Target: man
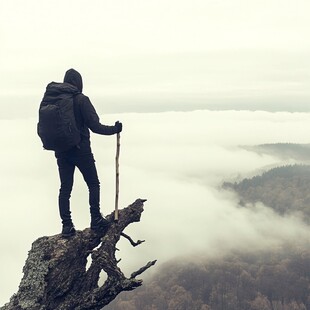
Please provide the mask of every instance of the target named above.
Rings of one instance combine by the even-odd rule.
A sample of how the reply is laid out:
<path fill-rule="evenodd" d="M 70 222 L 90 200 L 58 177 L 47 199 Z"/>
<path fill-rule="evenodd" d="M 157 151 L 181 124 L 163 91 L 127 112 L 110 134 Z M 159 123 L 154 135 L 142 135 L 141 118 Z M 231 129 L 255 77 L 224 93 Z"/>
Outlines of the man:
<path fill-rule="evenodd" d="M 61 184 L 59 194 L 59 211 L 63 226 L 62 234 L 65 238 L 75 234 L 75 229 L 71 219 L 70 204 L 70 199 L 73 183 L 74 172 L 76 167 L 80 170 L 88 187 L 89 193 L 89 200 L 91 219 L 91 229 L 98 231 L 105 231 L 110 223 L 100 214 L 100 183 L 98 177 L 94 159 L 91 148 L 90 139 L 90 134 L 89 129 L 95 133 L 105 135 L 112 135 L 122 131 L 122 123 L 117 121 L 114 126 L 109 126 L 101 124 L 98 116 L 89 98 L 82 93 L 83 85 L 81 74 L 73 69 L 69 69 L 65 74 L 63 83 L 50 83 L 47 87 L 44 97 L 58 96 L 65 92 L 71 92 L 74 99 L 74 114 L 76 123 L 79 130 L 81 139 L 78 145 L 66 151 L 55 151 L 59 171 L 59 175 Z"/>

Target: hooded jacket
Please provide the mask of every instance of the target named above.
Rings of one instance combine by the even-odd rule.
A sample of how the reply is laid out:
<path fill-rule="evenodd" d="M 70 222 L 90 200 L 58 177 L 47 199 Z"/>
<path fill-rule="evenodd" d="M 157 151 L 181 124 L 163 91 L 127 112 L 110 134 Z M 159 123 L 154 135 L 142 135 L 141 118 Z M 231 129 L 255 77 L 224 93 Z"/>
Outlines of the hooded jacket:
<path fill-rule="evenodd" d="M 78 147 L 66 152 L 54 152 L 57 158 L 64 156 L 77 151 L 81 154 L 86 153 L 91 153 L 90 140 L 90 134 L 89 129 L 95 133 L 103 135 L 112 135 L 117 132 L 115 126 L 109 126 L 101 124 L 97 113 L 89 98 L 82 93 L 83 87 L 83 82 L 80 73 L 73 69 L 69 69 L 65 74 L 63 83 L 57 83 L 53 82 L 48 85 L 44 97 L 45 100 L 52 100 L 56 97 L 69 95 L 74 96 L 74 112 L 77 125 L 81 135 L 81 141 Z"/>

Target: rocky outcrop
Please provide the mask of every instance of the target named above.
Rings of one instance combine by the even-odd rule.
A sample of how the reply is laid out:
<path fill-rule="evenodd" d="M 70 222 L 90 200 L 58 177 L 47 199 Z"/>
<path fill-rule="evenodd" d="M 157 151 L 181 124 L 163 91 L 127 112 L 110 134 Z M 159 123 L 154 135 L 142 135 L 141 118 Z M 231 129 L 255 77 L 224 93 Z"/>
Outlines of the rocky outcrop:
<path fill-rule="evenodd" d="M 149 262 L 138 270 L 132 273 L 127 279 L 118 266 L 118 262 L 115 256 L 116 245 L 122 235 L 134 246 L 138 245 L 144 241 L 135 242 L 127 235 L 123 231 L 129 224 L 140 220 L 145 200 L 137 199 L 134 203 L 119 211 L 119 217 L 117 222 L 113 222 L 114 216 L 113 212 L 107 217 L 112 223 L 107 232 L 103 234 L 96 233 L 88 228 L 82 231 L 77 231 L 76 235 L 67 239 L 59 235 L 47 237 L 42 237 L 34 241 L 23 269 L 24 275 L 19 286 L 18 292 L 12 296 L 10 302 L 0 308 L 2 310 L 38 310 L 101 309 L 115 298 L 120 292 L 132 290 L 142 285 L 142 280 L 135 278 L 157 262 L 155 261 Z M 100 274 L 103 270 L 107 274 L 107 278 L 103 285 L 98 285 Z M 91 259 L 91 263 L 87 262 Z"/>

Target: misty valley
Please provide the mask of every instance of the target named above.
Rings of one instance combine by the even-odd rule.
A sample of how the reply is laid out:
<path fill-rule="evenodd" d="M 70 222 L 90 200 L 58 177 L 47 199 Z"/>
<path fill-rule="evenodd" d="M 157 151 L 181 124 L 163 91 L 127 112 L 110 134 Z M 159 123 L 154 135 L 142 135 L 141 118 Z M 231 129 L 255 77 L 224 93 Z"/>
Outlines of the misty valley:
<path fill-rule="evenodd" d="M 122 209 L 139 196 L 148 200 L 140 223 L 135 223 L 124 232 L 134 239 L 147 241 L 137 247 L 132 247 L 127 240 L 119 240 L 116 254 L 119 266 L 127 277 L 148 261 L 157 259 L 157 264 L 142 277 L 143 285 L 131 292 L 123 292 L 112 302 L 103 308 L 110 310 L 214 310 L 270 310 L 310 310 L 310 247 L 309 242 L 310 228 L 309 197 L 310 173 L 310 151 L 309 138 L 305 133 L 310 131 L 310 115 L 305 113 L 250 111 L 205 111 L 153 113 L 123 113 L 121 119 L 126 126 L 122 136 L 120 205 Z M 1 277 L 6 280 L 0 290 L 0 305 L 8 302 L 13 293 L 17 291 L 26 257 L 32 242 L 41 236 L 54 236 L 59 234 L 59 217 L 56 198 L 59 188 L 58 172 L 55 168 L 54 154 L 42 152 L 42 146 L 35 135 L 33 119 L 19 120 L 3 120 L 0 124 L 3 145 L 1 167 L 3 206 L 15 206 L 2 209 L 2 231 L 1 248 L 6 249 L 1 256 Z M 102 205 L 104 214 L 109 215 L 114 209 L 115 139 L 106 139 L 93 135 L 94 146 L 99 173 L 102 179 Z M 76 229 L 82 231 L 89 226 L 88 192 L 81 175 L 77 174 L 72 199 L 72 207 Z M 112 114 L 103 114 L 104 122 L 111 124 L 116 116 Z M 6 163 L 14 161 L 14 168 Z M 19 227 L 17 232 L 13 223 Z M 104 275 L 100 283 L 104 283 Z"/>
<path fill-rule="evenodd" d="M 310 242 L 309 238 L 292 239 L 288 238 L 280 244 L 276 244 L 272 247 L 263 248 L 250 247 L 240 250 L 235 249 L 212 258 L 202 255 L 197 258 L 185 258 L 173 259 L 161 266 L 159 270 L 145 282 L 144 286 L 130 293 L 122 293 L 116 300 L 105 308 L 109 310 L 128 310 L 132 309 L 157 310 L 174 310 L 178 309 L 207 310 L 281 310 L 305 310 L 310 309 Z M 243 146 L 244 149 L 261 154 L 269 154 L 283 158 L 293 159 L 301 162 L 271 168 L 258 175 L 233 182 L 227 181 L 221 185 L 222 190 L 230 192 L 238 196 L 239 207 L 255 212 L 255 208 L 264 208 L 281 219 L 291 218 L 309 231 L 310 219 L 310 167 L 307 163 L 310 158 L 310 148 L 308 144 L 301 144 L 279 143 L 253 146 Z M 277 230 L 276 224 L 272 229 Z"/>

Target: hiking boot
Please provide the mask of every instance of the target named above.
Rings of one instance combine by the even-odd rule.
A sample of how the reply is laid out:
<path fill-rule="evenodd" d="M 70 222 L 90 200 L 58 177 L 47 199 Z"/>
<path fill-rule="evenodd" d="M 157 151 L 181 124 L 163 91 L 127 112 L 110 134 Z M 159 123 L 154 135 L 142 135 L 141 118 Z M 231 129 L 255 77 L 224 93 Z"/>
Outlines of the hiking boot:
<path fill-rule="evenodd" d="M 62 229 L 62 233 L 61 233 L 64 238 L 65 238 L 75 235 L 76 230 L 75 229 L 73 225 L 74 224 L 64 224 Z"/>
<path fill-rule="evenodd" d="M 110 223 L 107 219 L 102 216 L 97 216 L 99 217 L 92 218 L 91 223 L 91 229 L 97 231 L 102 232 L 106 232 L 110 225 Z"/>

